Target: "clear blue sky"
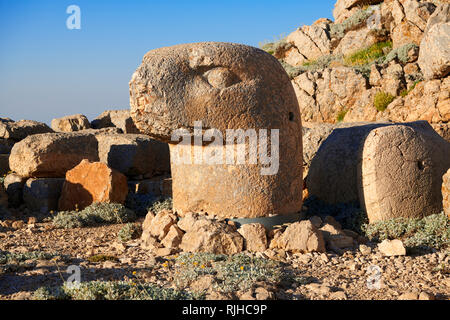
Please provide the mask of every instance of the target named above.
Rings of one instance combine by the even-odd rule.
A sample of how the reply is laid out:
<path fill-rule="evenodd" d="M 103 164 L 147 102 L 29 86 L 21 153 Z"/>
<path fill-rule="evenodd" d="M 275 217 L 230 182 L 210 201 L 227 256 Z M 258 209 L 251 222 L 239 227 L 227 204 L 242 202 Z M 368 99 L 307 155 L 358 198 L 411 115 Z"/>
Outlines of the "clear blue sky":
<path fill-rule="evenodd" d="M 265 40 L 272 40 L 282 34 L 286 35 L 301 25 L 310 24 L 320 17 L 332 18 L 332 11 L 335 0 L 243 1 L 157 1 L 131 0 L 127 1 L 109 0 L 0 0 L 0 117 L 9 117 L 15 120 L 28 119 L 49 122 L 53 118 L 76 113 L 84 113 L 91 121 L 104 110 L 128 108 L 129 104 L 128 82 L 146 52 L 155 48 L 189 42 L 212 41 L 234 42 L 257 46 Z M 70 30 L 66 28 L 67 13 L 66 8 L 73 3 L 81 8 L 81 30 Z"/>

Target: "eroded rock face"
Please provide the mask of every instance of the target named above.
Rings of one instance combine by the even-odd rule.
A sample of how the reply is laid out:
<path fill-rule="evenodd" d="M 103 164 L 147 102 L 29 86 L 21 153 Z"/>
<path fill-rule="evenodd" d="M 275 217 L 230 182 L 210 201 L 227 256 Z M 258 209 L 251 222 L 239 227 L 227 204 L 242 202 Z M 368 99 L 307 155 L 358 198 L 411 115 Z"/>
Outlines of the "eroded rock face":
<path fill-rule="evenodd" d="M 61 194 L 58 207 L 60 211 L 69 211 L 77 208 L 81 210 L 95 202 L 119 203 L 123 204 L 128 193 L 127 180 L 125 176 L 116 170 L 109 168 L 106 164 L 98 162 L 91 162 L 87 160 L 83 160 L 80 164 L 67 172 L 66 177 Z"/>
<path fill-rule="evenodd" d="M 442 211 L 442 196 L 441 191 L 443 174 L 450 168 L 450 144 L 444 140 L 425 122 L 416 122 L 415 126 L 402 125 L 400 124 L 376 128 L 369 133 L 365 139 L 362 154 L 362 160 L 358 175 L 360 183 L 360 195 L 361 205 L 366 211 L 370 222 L 384 220 L 401 217 L 418 218 L 437 213 Z"/>
<path fill-rule="evenodd" d="M 181 45 L 153 50 L 145 55 L 142 64 L 133 75 L 130 84 L 131 115 L 140 131 L 156 139 L 170 143 L 174 209 L 179 213 L 202 210 L 212 214 L 230 217 L 253 217 L 296 212 L 301 208 L 302 175 L 301 170 L 301 122 L 296 96 L 288 77 L 277 60 L 263 51 L 255 48 L 237 44 L 208 42 Z M 277 173 L 272 175 L 261 175 L 262 164 L 249 165 L 215 164 L 180 164 L 173 161 L 173 155 L 190 148 L 171 142 L 171 134 L 182 127 L 191 133 L 196 121 L 201 121 L 204 129 L 213 128 L 219 130 L 226 141 L 226 129 L 266 129 L 270 133 L 272 129 L 279 129 L 279 167 Z M 210 152 L 214 147 L 221 148 L 203 145 L 202 152 Z"/>
<path fill-rule="evenodd" d="M 450 219 L 450 168 L 443 177 L 442 192 L 443 202 L 443 206 L 444 212 Z"/>
<path fill-rule="evenodd" d="M 354 11 L 354 10 L 358 9 L 358 6 L 370 4 L 376 4 L 382 2 L 382 0 L 338 0 L 335 4 L 333 12 L 333 15 L 337 24 L 343 21 L 349 17 Z"/>
<path fill-rule="evenodd" d="M 426 79 L 444 78 L 450 73 L 450 22 L 446 23 L 437 23 L 430 28 L 420 44 L 420 53 L 418 62 Z"/>
<path fill-rule="evenodd" d="M 79 114 L 71 115 L 60 118 L 53 119 L 51 123 L 52 129 L 57 132 L 72 132 L 81 130 L 90 129 L 91 128 L 90 124 L 88 120 L 85 115 Z"/>

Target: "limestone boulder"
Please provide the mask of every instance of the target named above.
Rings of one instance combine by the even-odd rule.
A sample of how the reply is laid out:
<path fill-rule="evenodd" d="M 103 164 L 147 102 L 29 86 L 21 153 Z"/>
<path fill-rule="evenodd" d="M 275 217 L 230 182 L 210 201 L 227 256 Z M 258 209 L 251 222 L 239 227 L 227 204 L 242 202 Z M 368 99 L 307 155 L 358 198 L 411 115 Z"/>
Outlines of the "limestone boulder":
<path fill-rule="evenodd" d="M 432 27 L 436 24 L 438 24 L 450 22 L 450 3 L 441 2 L 435 9 L 431 16 L 429 17 L 424 33 L 427 34 L 431 27 Z"/>
<path fill-rule="evenodd" d="M 181 243 L 184 232 L 179 229 L 176 225 L 171 225 L 166 235 L 161 242 L 162 245 L 167 248 L 177 248 L 180 244 Z"/>
<path fill-rule="evenodd" d="M 446 77 L 450 72 L 450 22 L 445 23 L 438 23 L 433 25 L 428 31 L 420 44 L 420 50 L 418 62 L 426 80 Z"/>
<path fill-rule="evenodd" d="M 58 202 L 64 182 L 64 178 L 29 178 L 26 182 L 23 188 L 23 199 L 26 206 L 30 210 L 39 212 L 46 213 L 52 210 L 58 210 Z"/>
<path fill-rule="evenodd" d="M 118 203 L 124 204 L 128 192 L 127 181 L 126 177 L 116 170 L 109 168 L 106 164 L 98 162 L 91 162 L 85 159 L 72 169 L 67 171 L 58 206 L 60 211 L 69 211 L 77 208 L 81 210 L 95 202 Z"/>
<path fill-rule="evenodd" d="M 308 220 L 297 222 L 290 224 L 280 236 L 273 239 L 270 246 L 292 252 L 300 253 L 315 252 L 325 252 L 325 242 L 322 233 Z"/>
<path fill-rule="evenodd" d="M 130 110 L 127 109 L 123 110 L 109 110 L 105 111 L 95 119 L 91 123 L 92 128 L 97 129 L 112 127 L 116 127 L 122 130 L 123 133 L 136 134 L 140 133 L 133 121 L 130 115 Z"/>
<path fill-rule="evenodd" d="M 217 225 L 212 228 L 201 228 L 185 233 L 179 246 L 183 251 L 190 252 L 207 252 L 217 254 L 226 254 L 230 255 L 238 253 L 242 251 L 244 247 L 244 240 L 240 234 L 224 225 Z"/>
<path fill-rule="evenodd" d="M 361 155 L 361 163 L 357 173 L 360 184 L 360 192 L 361 206 L 366 210 L 370 223 L 377 221 L 401 217 L 418 218 L 437 213 L 442 211 L 442 177 L 450 166 L 450 144 L 444 140 L 425 122 L 419 122 L 413 126 L 397 124 L 373 129 L 367 136 L 364 142 Z"/>
<path fill-rule="evenodd" d="M 0 139 L 9 139 L 17 142 L 24 139 L 28 136 L 42 133 L 46 133 L 53 132 L 53 130 L 43 123 L 35 121 L 29 120 L 21 120 L 16 122 L 10 121 L 0 122 Z"/>
<path fill-rule="evenodd" d="M 314 60 L 318 58 L 323 55 L 330 54 L 331 52 L 331 42 L 328 29 L 327 24 L 319 24 L 315 25 L 309 26 L 304 26 L 296 30 L 289 35 L 286 39 L 287 42 L 293 44 L 300 54 L 308 60 Z M 298 63 L 294 64 L 298 66 Z"/>
<path fill-rule="evenodd" d="M 87 159 L 91 161 L 98 161 L 98 143 L 94 135 L 90 134 L 56 133 L 47 133 L 45 134 L 31 135 L 13 146 L 9 160 L 9 164 L 12 171 L 23 177 L 65 177 L 66 172 L 80 163 L 83 159 Z"/>
<path fill-rule="evenodd" d="M 386 40 L 386 37 L 380 34 L 375 32 L 371 29 L 367 28 L 363 28 L 361 29 L 348 31 L 345 35 L 340 41 L 337 47 L 333 50 L 333 54 L 338 55 L 340 54 L 345 55 L 351 54 L 360 49 L 368 47 L 378 42 Z"/>
<path fill-rule="evenodd" d="M 442 192 L 444 213 L 450 218 L 450 168 L 443 177 Z"/>
<path fill-rule="evenodd" d="M 418 27 L 410 21 L 405 20 L 393 28 L 391 32 L 391 36 L 393 44 L 394 49 L 410 43 L 413 43 L 420 46 L 423 35 L 423 31 Z"/>
<path fill-rule="evenodd" d="M 169 149 L 167 144 L 152 139 L 145 135 L 135 134 L 106 134 L 108 135 L 97 134 L 99 161 L 105 163 L 110 167 L 128 176 L 137 176 L 141 175 L 149 178 L 155 175 L 170 172 L 170 168 Z"/>
<path fill-rule="evenodd" d="M 57 132 L 72 132 L 81 130 L 90 129 L 91 128 L 90 123 L 85 115 L 79 114 L 74 114 L 76 115 L 71 115 L 59 118 L 53 119 L 51 123 L 52 129 Z"/>
<path fill-rule="evenodd" d="M 252 223 L 250 224 L 245 224 L 240 227 L 238 231 L 244 239 L 245 245 L 246 250 L 256 252 L 263 252 L 267 249 L 268 243 L 267 239 L 266 230 L 264 226 L 258 223 Z"/>
<path fill-rule="evenodd" d="M 401 240 L 396 239 L 394 240 L 385 240 L 378 244 L 378 248 L 383 255 L 386 256 L 402 256 L 406 255 L 406 250 Z"/>
<path fill-rule="evenodd" d="M 191 211 L 202 211 L 226 217 L 255 217 L 273 214 L 289 214 L 301 210 L 302 178 L 301 124 L 298 102 L 288 76 L 276 58 L 259 49 L 239 44 L 208 42 L 181 45 L 153 50 L 147 53 L 130 81 L 130 94 L 131 116 L 140 131 L 155 139 L 169 143 L 171 166 L 174 209 L 181 215 Z M 225 163 L 225 158 L 220 156 L 227 149 L 219 142 L 229 140 L 231 145 L 246 145 L 245 141 L 239 143 L 228 130 L 251 130 L 267 132 L 270 137 L 277 134 L 271 129 L 278 130 L 279 142 L 277 150 L 272 150 L 274 156 L 280 155 L 276 171 L 268 167 L 266 159 L 259 154 L 255 165 L 247 162 L 243 165 Z M 216 143 L 200 143 L 202 155 L 218 155 L 213 162 L 189 160 L 185 162 L 176 160 L 180 154 L 192 154 L 194 147 L 180 142 L 181 138 L 171 136 L 182 128 L 192 139 L 205 131 L 217 137 Z M 195 129 L 200 121 L 203 129 Z"/>

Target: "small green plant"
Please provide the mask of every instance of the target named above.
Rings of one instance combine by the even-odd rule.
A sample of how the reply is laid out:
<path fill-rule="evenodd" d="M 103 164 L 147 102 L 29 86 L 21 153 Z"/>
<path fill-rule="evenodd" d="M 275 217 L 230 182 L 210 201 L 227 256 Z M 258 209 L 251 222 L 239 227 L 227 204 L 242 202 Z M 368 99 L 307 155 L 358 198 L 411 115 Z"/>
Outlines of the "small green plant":
<path fill-rule="evenodd" d="M 337 122 L 342 122 L 344 120 L 346 113 L 347 115 L 348 109 L 343 108 L 337 115 L 337 119 L 336 117 Z"/>
<path fill-rule="evenodd" d="M 286 37 L 283 35 L 278 36 L 280 37 L 275 37 L 274 41 L 270 42 L 271 41 L 266 41 L 262 43 L 259 44 L 259 47 L 263 50 L 272 55 L 274 55 L 281 51 L 286 51 L 293 45 L 287 42 L 286 41 Z"/>
<path fill-rule="evenodd" d="M 0 251 L 0 274 L 6 272 L 15 271 L 21 268 L 28 268 L 33 266 L 29 264 L 29 261 L 44 260 L 50 260 L 58 255 L 54 253 L 49 253 L 41 251 L 33 251 L 21 253 L 16 253 L 4 251 Z"/>
<path fill-rule="evenodd" d="M 102 224 L 124 223 L 133 221 L 137 218 L 134 212 L 120 204 L 112 203 L 93 203 L 93 204 L 80 211 L 63 211 L 58 213 L 53 219 L 53 224 L 60 228 L 70 228 L 94 226 Z"/>
<path fill-rule="evenodd" d="M 174 280 L 178 287 L 187 287 L 190 282 L 204 275 L 213 275 L 216 280 L 214 287 L 217 290 L 223 292 L 233 292 L 239 290 L 247 290 L 256 282 L 263 281 L 279 283 L 291 276 L 290 273 L 283 269 L 283 264 L 277 261 L 252 257 L 245 254 L 237 254 L 232 256 L 220 255 L 216 255 L 208 253 L 197 253 L 195 254 L 182 254 L 176 260 L 177 264 L 177 272 Z"/>
<path fill-rule="evenodd" d="M 385 111 L 388 106 L 395 98 L 394 96 L 388 93 L 381 91 L 380 91 L 375 94 L 373 103 L 375 108 L 380 112 L 381 112 Z"/>
<path fill-rule="evenodd" d="M 131 223 L 127 223 L 126 225 L 122 227 L 120 231 L 118 233 L 118 239 L 123 242 L 129 241 L 138 237 L 139 237 L 140 230 L 140 226 Z"/>
<path fill-rule="evenodd" d="M 409 43 L 397 48 L 392 50 L 384 57 L 377 62 L 386 64 L 396 59 L 397 59 L 404 64 L 408 63 L 409 59 L 408 54 L 409 53 L 411 49 L 418 50 L 419 48 L 416 44 L 412 43 Z"/>
<path fill-rule="evenodd" d="M 387 239 L 402 239 L 404 242 L 407 248 L 425 247 L 440 248 L 444 248 L 450 246 L 450 222 L 448 217 L 443 213 L 428 216 L 420 219 L 406 218 L 399 218 L 368 224 L 363 228 L 366 235 L 370 240 L 381 241 Z"/>
<path fill-rule="evenodd" d="M 385 55 L 385 51 L 392 48 L 392 41 L 385 41 L 383 42 L 379 42 L 372 45 L 366 48 L 356 51 L 349 55 L 344 57 L 344 63 L 349 66 L 362 66 L 370 64 Z"/>
<path fill-rule="evenodd" d="M 34 292 L 33 299 L 38 300 L 59 300 L 63 299 L 72 300 L 192 300 L 199 297 L 185 291 L 181 291 L 170 288 L 165 288 L 150 284 L 119 281 L 115 282 L 111 281 L 92 281 L 88 282 L 82 282 L 77 286 L 67 286 L 65 283 L 63 286 L 55 288 L 40 288 Z"/>

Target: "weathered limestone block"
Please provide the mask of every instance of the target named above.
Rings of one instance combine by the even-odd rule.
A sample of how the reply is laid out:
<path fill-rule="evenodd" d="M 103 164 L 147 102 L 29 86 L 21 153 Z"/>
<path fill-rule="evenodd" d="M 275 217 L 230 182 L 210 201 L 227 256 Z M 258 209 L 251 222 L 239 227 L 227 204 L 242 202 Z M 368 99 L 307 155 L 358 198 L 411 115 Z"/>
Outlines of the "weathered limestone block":
<path fill-rule="evenodd" d="M 140 131 L 154 138 L 170 144 L 174 210 L 181 214 L 191 211 L 204 211 L 215 215 L 229 217 L 259 217 L 274 214 L 288 214 L 300 211 L 302 200 L 302 151 L 300 114 L 295 93 L 287 75 L 278 61 L 272 56 L 261 50 L 243 45 L 210 42 L 206 43 L 187 44 L 153 50 L 145 55 L 142 64 L 133 75 L 130 84 L 131 116 Z M 179 128 L 198 139 L 203 131 L 194 130 L 198 122 L 211 133 L 221 132 L 214 136 L 234 141 L 229 145 L 241 145 L 226 129 L 255 129 L 261 139 L 261 130 L 273 137 L 273 129 L 279 129 L 279 168 L 272 175 L 268 164 L 263 164 L 261 155 L 257 156 L 256 164 L 217 164 L 174 161 L 174 157 L 198 149 L 179 142 L 181 137 L 171 142 L 172 134 Z M 199 144 L 202 155 L 227 150 L 221 143 Z M 269 144 L 270 154 L 276 157 L 278 151 Z"/>
<path fill-rule="evenodd" d="M 444 212 L 450 219 L 450 168 L 443 177 L 442 192 L 443 202 L 443 206 Z"/>
<path fill-rule="evenodd" d="M 54 131 L 45 124 L 36 121 L 28 120 L 21 120 L 17 122 L 11 121 L 0 121 L 0 138 L 5 139 L 10 139 L 15 141 L 19 141 L 25 138 L 30 135 L 53 132 Z"/>
<path fill-rule="evenodd" d="M 142 175 L 147 177 L 151 177 L 156 174 L 168 173 L 170 170 L 169 149 L 167 144 L 151 139 L 147 135 L 133 134 L 104 135 L 97 135 L 99 160 L 114 169 L 128 176 L 135 176 Z"/>
<path fill-rule="evenodd" d="M 297 222 L 290 224 L 280 236 L 273 239 L 270 246 L 274 248 L 279 248 L 288 251 L 301 253 L 314 252 L 325 252 L 325 242 L 321 231 L 319 231 L 308 219 L 303 221 Z"/>
<path fill-rule="evenodd" d="M 358 172 L 358 179 L 360 183 L 360 198 L 362 207 L 366 210 L 370 223 L 377 221 L 400 217 L 418 218 L 437 213 L 442 212 L 442 177 L 450 166 L 450 144 L 444 140 L 426 123 L 417 122 L 417 125 L 411 126 L 400 124 L 377 128 L 371 131 L 365 139 L 361 156 L 362 160 Z"/>
<path fill-rule="evenodd" d="M 109 168 L 106 164 L 98 162 L 91 162 L 87 160 L 83 160 L 80 164 L 67 172 L 58 207 L 62 211 L 73 210 L 77 208 L 81 210 L 95 202 L 120 203 L 124 203 L 128 192 L 127 181 L 125 176 L 116 170 Z"/>
<path fill-rule="evenodd" d="M 71 115 L 59 118 L 53 119 L 51 123 L 52 129 L 57 132 L 71 132 L 83 130 L 91 128 L 90 123 L 85 115 L 79 114 L 74 114 L 76 115 Z"/>
<path fill-rule="evenodd" d="M 28 209 L 35 211 L 41 212 L 45 213 L 51 210 L 57 210 L 58 206 L 58 200 L 60 196 L 62 187 L 64 182 L 64 178 L 42 178 L 36 179 L 32 178 L 27 180 L 24 186 L 23 191 L 23 196 L 24 202 Z"/>
<path fill-rule="evenodd" d="M 15 145 L 12 150 L 9 163 L 11 170 L 23 177 L 65 177 L 66 172 L 76 166 L 84 159 L 88 159 L 91 161 L 98 161 L 98 143 L 94 135 L 90 134 L 68 133 L 46 133 L 48 134 L 33 135 L 28 137 Z"/>
<path fill-rule="evenodd" d="M 94 129 L 98 129 L 110 127 L 116 127 L 122 130 L 123 133 L 139 134 L 140 132 L 136 127 L 130 115 L 130 111 L 127 109 L 123 110 L 109 110 L 105 111 L 94 120 L 93 120 L 91 124 Z"/>

